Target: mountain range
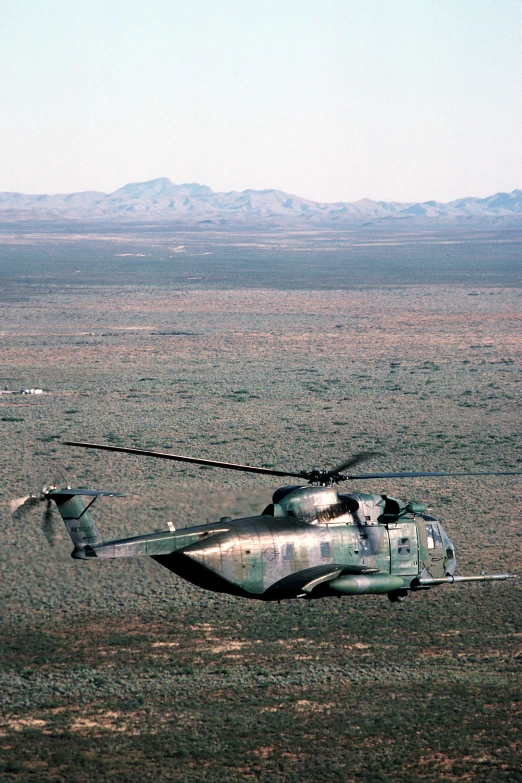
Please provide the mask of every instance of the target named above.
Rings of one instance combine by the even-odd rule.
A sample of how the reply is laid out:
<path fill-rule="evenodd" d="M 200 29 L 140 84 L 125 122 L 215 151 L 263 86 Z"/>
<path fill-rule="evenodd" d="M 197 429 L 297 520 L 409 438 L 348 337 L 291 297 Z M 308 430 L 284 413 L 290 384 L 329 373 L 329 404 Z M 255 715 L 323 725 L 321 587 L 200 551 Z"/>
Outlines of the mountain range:
<path fill-rule="evenodd" d="M 32 220 L 98 220 L 131 222 L 152 221 L 176 221 L 195 224 L 266 223 L 282 225 L 287 223 L 336 225 L 388 221 L 424 222 L 471 219 L 475 222 L 522 222 L 522 190 L 496 194 L 485 198 L 464 198 L 446 203 L 431 201 L 416 203 L 387 202 L 364 199 L 354 202 L 315 202 L 275 189 L 234 191 L 225 193 L 214 192 L 208 186 L 193 183 L 177 185 L 164 177 L 146 182 L 128 184 L 110 194 L 94 191 L 52 195 L 31 195 L 7 192 L 0 192 L 0 222 L 14 222 Z"/>

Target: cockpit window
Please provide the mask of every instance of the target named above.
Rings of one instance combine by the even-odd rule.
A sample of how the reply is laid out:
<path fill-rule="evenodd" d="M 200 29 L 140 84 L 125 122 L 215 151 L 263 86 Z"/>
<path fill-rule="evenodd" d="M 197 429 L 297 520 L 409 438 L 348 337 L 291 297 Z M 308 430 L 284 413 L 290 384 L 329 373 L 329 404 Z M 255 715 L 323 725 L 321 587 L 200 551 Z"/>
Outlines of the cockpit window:
<path fill-rule="evenodd" d="M 439 530 L 438 525 L 432 524 L 426 524 L 426 533 L 427 537 L 428 549 L 435 549 L 442 548 L 443 546 L 442 538 Z"/>

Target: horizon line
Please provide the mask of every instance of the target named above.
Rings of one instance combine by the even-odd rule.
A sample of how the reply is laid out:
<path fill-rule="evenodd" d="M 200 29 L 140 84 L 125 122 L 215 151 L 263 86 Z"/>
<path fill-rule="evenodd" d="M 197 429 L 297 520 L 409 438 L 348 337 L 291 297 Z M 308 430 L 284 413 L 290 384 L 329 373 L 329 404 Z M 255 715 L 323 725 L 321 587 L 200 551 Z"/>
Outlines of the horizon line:
<path fill-rule="evenodd" d="M 396 204 L 413 205 L 418 204 L 437 205 L 448 205 L 452 203 L 469 199 L 482 200 L 501 195 L 511 195 L 522 193 L 522 189 L 516 188 L 510 191 L 506 190 L 500 190 L 483 197 L 474 195 L 460 196 L 449 201 L 441 201 L 431 198 L 418 201 L 403 201 L 396 199 L 375 199 L 364 196 L 354 201 L 344 201 L 340 200 L 328 201 L 305 197 L 276 187 L 264 188 L 246 188 L 242 190 L 213 190 L 210 186 L 197 182 L 187 182 L 175 183 L 167 177 L 163 176 L 147 180 L 137 180 L 128 182 L 112 191 L 103 191 L 92 188 L 80 190 L 50 192 L 30 192 L 18 190 L 0 190 L 0 195 L 43 197 L 68 196 L 86 194 L 99 194 L 103 196 L 111 196 L 129 186 L 148 185 L 163 182 L 176 188 L 189 187 L 198 187 L 207 189 L 212 195 L 223 195 L 251 193 L 280 193 L 306 201 L 318 204 L 357 204 L 361 202 L 370 202 L 378 204 Z"/>

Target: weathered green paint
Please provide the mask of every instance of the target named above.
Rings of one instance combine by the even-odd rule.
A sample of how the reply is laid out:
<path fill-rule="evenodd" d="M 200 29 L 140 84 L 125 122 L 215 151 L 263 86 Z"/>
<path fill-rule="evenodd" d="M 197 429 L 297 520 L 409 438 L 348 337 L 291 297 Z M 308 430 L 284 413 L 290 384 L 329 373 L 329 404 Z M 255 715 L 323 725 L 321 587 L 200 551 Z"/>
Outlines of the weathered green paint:
<path fill-rule="evenodd" d="M 341 494 L 333 487 L 286 487 L 274 493 L 273 503 L 261 515 L 106 542 L 102 541 L 81 497 L 62 494 L 57 489 L 48 495 L 55 500 L 75 546 L 72 557 L 88 560 L 102 558 L 149 556 L 184 578 L 204 588 L 264 600 L 301 597 L 318 598 L 328 595 L 387 594 L 394 600 L 411 589 L 425 589 L 431 585 L 451 581 L 455 568 L 454 548 L 441 525 L 433 517 L 415 513 L 423 505 L 410 503 L 387 496 L 361 493 Z"/>
<path fill-rule="evenodd" d="M 349 595 L 364 594 L 380 594 L 387 593 L 404 588 L 408 588 L 412 579 L 388 574 L 373 574 L 371 575 L 353 575 L 341 576 L 332 580 L 329 584 L 329 588 L 336 593 Z"/>
<path fill-rule="evenodd" d="M 403 575 L 410 575 L 419 573 L 419 567 L 418 524 L 414 521 L 402 521 L 397 523 L 388 525 L 388 530 L 391 564 L 390 572 L 394 574 Z"/>
<path fill-rule="evenodd" d="M 55 502 L 64 521 L 68 532 L 73 542 L 75 548 L 73 553 L 83 553 L 85 546 L 94 546 L 102 542 L 102 537 L 80 495 L 75 495 L 61 494 L 53 490 L 51 497 Z"/>

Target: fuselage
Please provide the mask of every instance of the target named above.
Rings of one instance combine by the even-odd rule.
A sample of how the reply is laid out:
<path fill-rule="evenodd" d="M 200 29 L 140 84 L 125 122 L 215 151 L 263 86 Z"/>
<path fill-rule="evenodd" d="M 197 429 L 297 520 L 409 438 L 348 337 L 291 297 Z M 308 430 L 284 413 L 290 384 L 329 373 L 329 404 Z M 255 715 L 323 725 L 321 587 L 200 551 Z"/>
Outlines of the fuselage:
<path fill-rule="evenodd" d="M 205 589 L 262 600 L 384 593 L 393 601 L 403 601 L 410 590 L 428 589 L 437 584 L 461 582 L 496 581 L 514 578 L 513 574 L 482 574 L 474 576 L 455 576 L 456 562 L 454 548 L 439 521 L 425 513 L 426 509 L 422 503 L 403 501 L 385 494 L 339 493 L 334 486 L 280 487 L 262 514 L 234 520 L 224 516 L 219 522 L 191 527 L 179 527 L 180 519 L 167 531 L 104 542 L 88 510 L 99 495 L 112 495 L 117 493 L 81 488 L 50 488 L 43 499 L 55 501 L 74 545 L 72 557 L 83 561 L 101 558 L 124 558 L 149 556 L 185 579 Z M 83 496 L 92 498 L 87 507 Z"/>
<path fill-rule="evenodd" d="M 169 554 L 153 555 L 156 560 L 177 574 L 203 588 L 266 600 L 275 600 L 300 596 L 312 598 L 333 595 L 365 593 L 388 593 L 407 588 L 422 573 L 435 578 L 453 573 L 455 566 L 454 548 L 438 521 L 425 514 L 399 516 L 390 514 L 383 520 L 387 497 L 361 495 L 339 496 L 334 488 L 305 487 L 292 489 L 283 498 L 274 493 L 275 502 L 261 515 L 178 531 L 197 536 L 197 540 L 185 544 Z"/>

